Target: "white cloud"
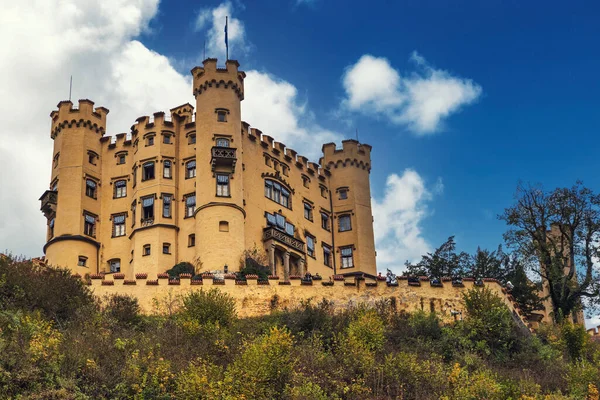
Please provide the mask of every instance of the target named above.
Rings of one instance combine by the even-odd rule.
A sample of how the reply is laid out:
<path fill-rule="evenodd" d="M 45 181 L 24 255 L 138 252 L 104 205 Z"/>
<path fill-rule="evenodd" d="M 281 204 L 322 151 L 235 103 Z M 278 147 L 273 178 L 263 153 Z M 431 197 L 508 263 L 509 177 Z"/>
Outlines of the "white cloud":
<path fill-rule="evenodd" d="M 224 60 L 226 57 L 225 34 L 224 30 L 226 21 L 226 17 L 228 17 L 228 36 L 229 52 L 230 58 L 235 59 L 248 52 L 248 44 L 246 39 L 245 30 L 243 22 L 232 16 L 235 10 L 233 5 L 230 1 L 226 1 L 215 8 L 205 8 L 200 10 L 196 19 L 195 27 L 196 31 L 202 31 L 206 30 L 206 56 Z"/>
<path fill-rule="evenodd" d="M 420 224 L 428 214 L 428 204 L 433 198 L 432 192 L 427 188 L 423 179 L 417 172 L 411 169 L 405 169 L 400 177 L 396 174 L 388 175 L 385 192 L 383 199 L 379 200 L 373 197 L 372 201 L 378 270 L 384 270 L 388 268 L 397 273 L 403 270 L 405 261 L 418 261 L 422 255 L 431 250 L 431 246 L 423 237 Z M 433 190 L 440 192 L 440 186 L 444 186 L 439 178 Z"/>
<path fill-rule="evenodd" d="M 600 316 L 596 316 L 592 318 L 585 319 L 585 323 L 586 329 L 591 329 L 600 326 Z"/>
<path fill-rule="evenodd" d="M 454 77 L 449 72 L 431 67 L 420 54 L 413 52 L 410 59 L 419 67 L 416 71 L 404 77 L 392 67 L 386 58 L 363 55 L 357 62 L 346 69 L 342 79 L 346 97 L 342 103 L 342 109 L 352 112 L 358 112 L 368 115 L 385 117 L 394 124 L 407 126 L 411 131 L 419 135 L 429 134 L 440 130 L 445 118 L 477 100 L 482 92 L 481 86 L 471 80 Z"/>

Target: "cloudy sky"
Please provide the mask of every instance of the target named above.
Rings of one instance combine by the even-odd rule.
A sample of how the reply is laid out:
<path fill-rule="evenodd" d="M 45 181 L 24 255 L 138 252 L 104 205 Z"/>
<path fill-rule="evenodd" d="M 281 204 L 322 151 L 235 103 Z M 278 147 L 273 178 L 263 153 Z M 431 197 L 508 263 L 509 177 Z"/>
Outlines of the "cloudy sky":
<path fill-rule="evenodd" d="M 477 246 L 496 248 L 506 228 L 495 216 L 510 204 L 518 180 L 539 182 L 550 188 L 580 180 L 600 191 L 598 151 L 600 68 L 598 10 L 574 6 L 551 7 L 547 2 L 463 2 L 460 8 L 454 3 L 427 0 L 416 2 L 349 2 L 343 7 L 331 0 L 227 1 L 88 0 L 0 0 L 0 127 L 0 249 L 28 256 L 41 256 L 46 227 L 37 200 L 49 184 L 52 149 L 49 113 L 69 94 L 69 77 L 73 74 L 73 99 L 88 98 L 109 109 L 108 134 L 126 132 L 137 117 L 192 101 L 190 70 L 206 56 L 225 59 L 223 32 L 225 16 L 229 16 L 230 57 L 238 60 L 247 74 L 243 118 L 252 125 L 318 161 L 321 143 L 357 137 L 373 146 L 372 188 L 379 270 L 389 267 L 399 272 L 405 260 L 413 260 L 455 234 L 459 249 L 473 253 Z"/>

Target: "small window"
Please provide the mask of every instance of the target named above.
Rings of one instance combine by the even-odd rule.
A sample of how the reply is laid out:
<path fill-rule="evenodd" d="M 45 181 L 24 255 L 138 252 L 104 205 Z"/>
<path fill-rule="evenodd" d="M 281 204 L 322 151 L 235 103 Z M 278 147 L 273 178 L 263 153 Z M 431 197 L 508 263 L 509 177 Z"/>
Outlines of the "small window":
<path fill-rule="evenodd" d="M 328 267 L 332 267 L 331 258 L 331 249 L 329 246 L 325 245 L 323 245 L 323 253 L 324 265 Z"/>
<path fill-rule="evenodd" d="M 127 188 L 126 181 L 124 180 L 119 180 L 114 183 L 114 198 L 122 198 L 127 196 Z"/>
<path fill-rule="evenodd" d="M 53 161 L 53 168 L 56 168 L 58 165 L 60 153 L 58 153 L 54 156 Z"/>
<path fill-rule="evenodd" d="M 186 196 L 185 201 L 186 206 L 185 213 L 185 218 L 193 217 L 195 211 L 196 205 L 196 198 L 195 194 L 191 194 Z"/>
<path fill-rule="evenodd" d="M 136 188 L 137 174 L 137 167 L 134 167 L 132 170 L 132 187 Z"/>
<path fill-rule="evenodd" d="M 97 185 L 95 181 L 90 179 L 86 179 L 86 196 L 96 199 L 97 197 Z"/>
<path fill-rule="evenodd" d="M 186 171 L 185 178 L 188 179 L 196 177 L 196 162 L 195 160 L 191 160 L 186 163 Z"/>
<path fill-rule="evenodd" d="M 189 146 L 191 144 L 195 144 L 196 142 L 196 135 L 194 134 L 192 134 L 188 136 L 188 142 Z"/>
<path fill-rule="evenodd" d="M 170 251 L 170 244 L 168 243 L 163 243 L 163 247 L 162 248 L 163 254 L 171 254 Z"/>
<path fill-rule="evenodd" d="M 314 237 L 310 235 L 306 235 L 307 253 L 309 256 L 314 257 L 315 257 L 315 239 Z"/>
<path fill-rule="evenodd" d="M 338 191 L 340 200 L 344 200 L 348 198 L 348 189 L 344 188 L 345 189 L 339 189 Z"/>
<path fill-rule="evenodd" d="M 95 165 L 96 165 L 96 161 L 98 157 L 99 156 L 95 153 L 90 151 L 89 153 L 88 151 L 88 160 L 90 164 Z"/>
<path fill-rule="evenodd" d="M 310 179 L 306 176 L 303 175 L 302 177 L 303 185 L 304 187 L 309 188 Z"/>
<path fill-rule="evenodd" d="M 163 143 L 166 144 L 171 144 L 171 135 L 169 134 L 164 134 L 163 137 Z"/>
<path fill-rule="evenodd" d="M 219 231 L 222 232 L 229 232 L 229 225 L 228 221 L 220 221 L 219 224 Z"/>
<path fill-rule="evenodd" d="M 155 173 L 154 169 L 155 167 L 155 163 L 153 162 L 148 162 L 144 164 L 143 165 L 143 172 L 142 181 L 150 180 L 155 178 Z"/>
<path fill-rule="evenodd" d="M 229 197 L 230 195 L 229 179 L 229 175 L 223 174 L 218 174 L 216 175 L 217 183 L 217 191 L 216 196 L 221 197 Z"/>
<path fill-rule="evenodd" d="M 87 265 L 87 257 L 83 256 L 78 256 L 78 266 L 86 267 Z"/>
<path fill-rule="evenodd" d="M 135 226 L 136 216 L 136 208 L 137 202 L 138 201 L 134 200 L 131 205 L 132 217 L 132 227 Z"/>
<path fill-rule="evenodd" d="M 151 245 L 149 244 L 147 244 L 143 246 L 143 256 L 147 256 L 151 254 Z"/>
<path fill-rule="evenodd" d="M 312 221 L 313 219 L 313 208 L 310 204 L 305 202 L 304 205 L 304 215 L 305 219 Z"/>
<path fill-rule="evenodd" d="M 323 212 L 321 212 L 321 216 L 322 228 L 328 231 L 330 230 L 330 218 L 328 214 Z"/>
<path fill-rule="evenodd" d="M 216 141 L 216 146 L 219 147 L 230 147 L 230 143 L 229 139 L 223 138 L 217 138 Z"/>
<path fill-rule="evenodd" d="M 117 158 L 117 164 L 125 164 L 126 162 L 126 155 L 124 154 L 119 154 Z"/>
<path fill-rule="evenodd" d="M 50 190 L 55 191 L 57 191 L 58 187 L 58 179 L 56 179 L 51 183 L 50 188 Z"/>
<path fill-rule="evenodd" d="M 290 191 L 279 183 L 275 181 L 269 180 L 265 180 L 265 184 L 264 191 L 266 197 L 278 203 L 287 208 L 291 209 L 291 197 Z"/>
<path fill-rule="evenodd" d="M 48 226 L 49 228 L 49 235 L 51 239 L 54 235 L 54 230 L 55 220 L 53 217 L 49 222 Z"/>
<path fill-rule="evenodd" d="M 321 195 L 323 198 L 327 198 L 327 188 L 324 186 L 320 186 Z"/>
<path fill-rule="evenodd" d="M 217 114 L 217 121 L 220 122 L 226 122 L 227 120 L 227 112 L 225 111 L 218 111 Z"/>
<path fill-rule="evenodd" d="M 282 164 L 281 166 L 282 168 L 282 172 L 284 176 L 289 176 L 289 169 L 286 165 Z"/>
<path fill-rule="evenodd" d="M 154 136 L 152 135 L 153 136 L 148 136 L 146 139 L 146 146 L 153 146 L 154 144 Z"/>
<path fill-rule="evenodd" d="M 353 260 L 353 248 L 351 247 L 344 247 L 340 249 L 341 255 L 341 268 L 350 268 L 354 267 Z"/>
<path fill-rule="evenodd" d="M 142 198 L 142 225 L 145 226 L 150 225 L 154 223 L 154 196 L 150 197 Z"/>
<path fill-rule="evenodd" d="M 173 178 L 172 177 L 172 162 L 169 160 L 165 160 L 163 163 L 163 177 L 169 179 Z"/>
<path fill-rule="evenodd" d="M 120 268 L 120 259 L 113 259 L 115 260 L 110 260 L 109 263 L 110 272 L 113 273 L 119 273 L 121 269 Z"/>
<path fill-rule="evenodd" d="M 84 234 L 91 237 L 95 237 L 96 217 L 92 215 L 88 214 L 84 214 Z"/>
<path fill-rule="evenodd" d="M 195 234 L 190 234 L 188 237 L 188 247 L 194 247 L 195 245 Z"/>
<path fill-rule="evenodd" d="M 119 215 L 114 215 L 113 218 L 113 237 L 116 237 L 125 236 L 126 232 L 125 227 L 125 214 L 121 214 Z"/>
<path fill-rule="evenodd" d="M 351 220 L 350 215 L 345 214 L 347 215 L 342 215 L 338 217 L 339 223 L 339 231 L 342 232 L 349 231 L 352 229 L 351 226 Z"/>
<path fill-rule="evenodd" d="M 271 166 L 272 166 L 271 158 L 267 155 L 263 156 L 265 157 L 265 165 L 270 167 Z"/>
<path fill-rule="evenodd" d="M 171 211 L 172 195 L 168 194 L 163 194 L 162 199 L 163 197 L 163 217 L 166 218 L 172 218 Z"/>

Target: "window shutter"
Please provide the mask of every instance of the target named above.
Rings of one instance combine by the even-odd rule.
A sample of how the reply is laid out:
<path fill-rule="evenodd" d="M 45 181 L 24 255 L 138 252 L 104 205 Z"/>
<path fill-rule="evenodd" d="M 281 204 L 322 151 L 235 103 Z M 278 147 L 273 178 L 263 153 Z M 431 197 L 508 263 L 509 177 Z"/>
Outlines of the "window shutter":
<path fill-rule="evenodd" d="M 196 161 L 194 160 L 187 162 L 187 169 L 192 169 L 196 168 Z"/>
<path fill-rule="evenodd" d="M 341 255 L 344 256 L 352 256 L 352 248 L 348 247 L 349 248 L 342 248 L 341 251 Z"/>
<path fill-rule="evenodd" d="M 93 189 L 97 188 L 96 187 L 96 183 L 92 180 L 89 179 L 87 180 L 86 181 L 87 186 Z"/>
<path fill-rule="evenodd" d="M 217 175 L 217 182 L 223 184 L 229 183 L 228 182 L 229 180 L 229 176 L 227 175 Z"/>
<path fill-rule="evenodd" d="M 275 226 L 277 225 L 276 216 L 272 214 L 267 214 L 267 221 L 268 225 L 272 225 Z"/>
<path fill-rule="evenodd" d="M 116 215 L 118 216 L 114 216 L 113 220 L 115 224 L 121 224 L 125 222 L 125 216 L 123 215 Z"/>
<path fill-rule="evenodd" d="M 286 233 L 292 236 L 294 235 L 294 225 L 290 224 L 291 223 L 286 223 L 285 225 L 285 229 Z"/>
<path fill-rule="evenodd" d="M 164 167 L 170 168 L 171 166 L 171 161 L 167 160 L 165 160 L 164 163 Z"/>
<path fill-rule="evenodd" d="M 154 198 L 152 197 L 148 197 L 150 198 L 144 198 L 142 201 L 142 203 L 143 207 L 147 207 L 152 206 L 154 202 Z"/>
<path fill-rule="evenodd" d="M 186 197 L 186 205 L 189 206 L 194 206 L 196 203 L 196 198 L 194 194 L 193 196 Z"/>
<path fill-rule="evenodd" d="M 122 180 L 118 181 L 115 182 L 115 187 L 125 187 L 126 185 L 126 181 Z"/>
<path fill-rule="evenodd" d="M 169 196 L 164 195 L 163 198 L 164 205 L 165 204 L 171 204 L 171 198 L 170 194 Z"/>
<path fill-rule="evenodd" d="M 284 216 L 279 214 L 275 214 L 276 220 L 276 225 L 280 228 L 284 229 L 285 227 L 285 218 Z"/>
<path fill-rule="evenodd" d="M 86 214 L 85 217 L 85 221 L 89 223 L 94 224 L 95 222 L 95 217 L 91 216 Z"/>

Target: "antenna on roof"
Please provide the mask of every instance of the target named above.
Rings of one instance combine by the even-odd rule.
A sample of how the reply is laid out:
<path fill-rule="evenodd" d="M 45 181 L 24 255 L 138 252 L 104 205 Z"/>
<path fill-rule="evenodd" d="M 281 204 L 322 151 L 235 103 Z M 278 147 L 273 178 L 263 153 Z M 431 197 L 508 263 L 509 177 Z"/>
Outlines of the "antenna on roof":
<path fill-rule="evenodd" d="M 72 74 L 70 77 L 70 82 L 69 97 L 69 101 L 71 101 L 72 87 Z"/>
<path fill-rule="evenodd" d="M 203 60 L 206 60 L 206 39 L 204 39 L 204 55 Z"/>
<path fill-rule="evenodd" d="M 359 142 L 358 129 L 357 127 L 356 130 L 356 141 Z"/>

